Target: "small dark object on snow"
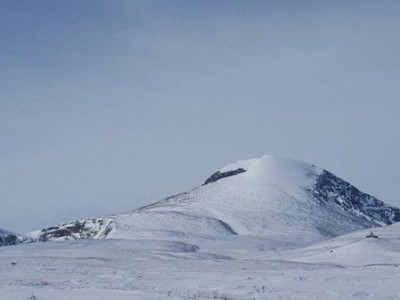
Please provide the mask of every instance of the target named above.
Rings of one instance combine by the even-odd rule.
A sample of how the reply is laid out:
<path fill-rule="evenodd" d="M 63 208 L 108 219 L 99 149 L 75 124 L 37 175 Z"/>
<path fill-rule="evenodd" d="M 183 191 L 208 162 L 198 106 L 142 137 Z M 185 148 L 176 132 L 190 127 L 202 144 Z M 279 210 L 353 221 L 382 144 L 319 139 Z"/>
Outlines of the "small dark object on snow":
<path fill-rule="evenodd" d="M 38 300 L 38 299 L 35 294 L 32 293 L 30 297 L 27 299 L 32 300 Z"/>
<path fill-rule="evenodd" d="M 373 235 L 375 234 L 371 231 L 369 235 L 366 236 L 366 238 L 378 238 L 378 236 L 377 235 Z"/>
<path fill-rule="evenodd" d="M 12 267 L 13 266 L 16 266 L 18 264 L 15 262 L 11 262 Z"/>

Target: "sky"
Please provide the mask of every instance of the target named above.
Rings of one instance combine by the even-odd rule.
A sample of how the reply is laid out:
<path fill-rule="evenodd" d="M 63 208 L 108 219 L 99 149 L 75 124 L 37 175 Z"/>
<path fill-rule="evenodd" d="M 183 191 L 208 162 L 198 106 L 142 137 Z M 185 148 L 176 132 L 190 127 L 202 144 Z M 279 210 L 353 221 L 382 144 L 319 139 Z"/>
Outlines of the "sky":
<path fill-rule="evenodd" d="M 361 189 L 390 204 L 400 206 L 397 188 L 400 178 L 400 83 L 400 1 L 174 1 L 153 1 L 1 0 L 0 8 L 0 228 L 22 233 L 83 217 L 127 212 L 139 207 L 198 186 L 212 173 L 230 162 L 270 154 L 306 161 L 327 169 Z"/>

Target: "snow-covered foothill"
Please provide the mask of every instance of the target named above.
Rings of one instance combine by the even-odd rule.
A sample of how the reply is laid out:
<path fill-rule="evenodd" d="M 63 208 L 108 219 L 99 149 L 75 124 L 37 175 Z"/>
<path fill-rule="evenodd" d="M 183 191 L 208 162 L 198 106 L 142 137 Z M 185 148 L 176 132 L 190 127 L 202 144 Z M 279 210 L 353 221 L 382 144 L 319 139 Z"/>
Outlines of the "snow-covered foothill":
<path fill-rule="evenodd" d="M 348 234 L 301 249 L 294 251 L 295 255 L 291 260 L 300 262 L 315 263 L 329 263 L 341 265 L 360 266 L 389 265 L 396 267 L 400 267 L 400 222 L 389 226 L 372 229 L 374 238 L 371 238 L 371 229 L 359 231 Z"/>
<path fill-rule="evenodd" d="M 97 239 L 106 238 L 109 233 L 113 231 L 115 227 L 112 219 L 108 218 L 84 218 L 82 219 L 73 221 L 57 225 L 47 228 L 30 232 L 25 237 L 25 242 L 34 242 L 38 241 L 42 242 L 50 240 L 54 241 L 58 241 L 80 239 Z"/>

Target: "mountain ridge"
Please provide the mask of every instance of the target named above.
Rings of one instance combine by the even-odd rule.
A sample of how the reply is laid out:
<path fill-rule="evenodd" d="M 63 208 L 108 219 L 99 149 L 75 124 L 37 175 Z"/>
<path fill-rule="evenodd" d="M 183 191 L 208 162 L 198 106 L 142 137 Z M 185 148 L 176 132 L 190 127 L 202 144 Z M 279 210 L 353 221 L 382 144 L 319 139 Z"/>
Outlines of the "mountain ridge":
<path fill-rule="evenodd" d="M 362 229 L 390 224 L 400 221 L 400 210 L 386 204 L 372 196 L 364 193 L 328 171 L 310 164 L 290 159 L 267 155 L 260 158 L 238 161 L 228 165 L 215 172 L 199 187 L 140 208 L 126 214 L 93 218 L 86 218 L 36 231 L 27 235 L 28 241 L 46 241 L 50 240 L 114 238 L 121 239 L 157 239 L 194 240 L 201 242 L 208 240 L 225 240 L 235 236 L 243 237 L 248 236 L 271 242 L 272 248 L 305 246 L 322 240 Z"/>

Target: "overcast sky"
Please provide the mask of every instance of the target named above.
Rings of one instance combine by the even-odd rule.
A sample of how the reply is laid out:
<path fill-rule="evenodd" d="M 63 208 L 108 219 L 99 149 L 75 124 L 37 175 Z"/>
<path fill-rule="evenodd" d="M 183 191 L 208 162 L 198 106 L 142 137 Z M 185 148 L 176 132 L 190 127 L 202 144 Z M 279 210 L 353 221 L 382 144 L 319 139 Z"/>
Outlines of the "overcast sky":
<path fill-rule="evenodd" d="M 0 7 L 0 227 L 18 232 L 25 232 L 81 217 L 125 212 L 200 185 L 211 173 L 232 161 L 272 154 L 311 162 L 329 170 L 363 190 L 391 204 L 400 206 L 398 191 L 400 179 L 400 1 L 154 1 L 24 1 L 2 0 Z"/>

